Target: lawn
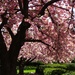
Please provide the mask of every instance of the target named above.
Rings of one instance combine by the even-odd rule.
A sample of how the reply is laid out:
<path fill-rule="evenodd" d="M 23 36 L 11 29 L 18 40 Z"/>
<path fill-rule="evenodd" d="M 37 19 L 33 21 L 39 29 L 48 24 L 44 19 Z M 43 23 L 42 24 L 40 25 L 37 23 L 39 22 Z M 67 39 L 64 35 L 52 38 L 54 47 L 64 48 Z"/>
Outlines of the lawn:
<path fill-rule="evenodd" d="M 25 75 L 26 74 L 35 73 L 37 71 L 35 69 L 31 69 L 29 70 L 25 70 L 23 71 Z M 19 70 L 17 70 L 17 74 L 19 74 Z"/>
<path fill-rule="evenodd" d="M 24 67 L 24 72 L 23 70 L 24 74 L 32 74 L 36 73 L 36 72 L 40 75 L 75 75 L 75 64 L 74 63 L 66 64 L 60 64 L 56 63 L 58 64 L 48 64 L 40 65 L 37 67 L 29 66 L 28 68 L 28 65 L 25 69 Z M 19 70 L 17 70 L 17 74 L 19 74 Z M 36 70 L 37 68 L 37 71 Z"/>

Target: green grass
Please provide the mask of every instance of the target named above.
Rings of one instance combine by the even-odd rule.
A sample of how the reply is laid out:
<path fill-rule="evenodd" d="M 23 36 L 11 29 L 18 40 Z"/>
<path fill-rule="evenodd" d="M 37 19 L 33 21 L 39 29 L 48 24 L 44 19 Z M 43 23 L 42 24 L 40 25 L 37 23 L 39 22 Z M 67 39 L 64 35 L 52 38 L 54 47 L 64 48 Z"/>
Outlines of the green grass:
<path fill-rule="evenodd" d="M 37 72 L 38 73 L 42 75 L 53 75 L 51 74 L 55 75 L 56 75 L 57 72 L 57 75 L 58 75 L 59 72 L 60 74 L 61 75 L 75 75 L 75 64 L 71 63 L 62 64 L 56 63 L 58 64 L 54 63 L 56 64 L 47 64 L 41 65 L 37 67 L 31 66 L 26 66 L 24 69 L 24 74 L 28 74 Z M 19 74 L 19 69 L 17 67 L 17 74 Z M 55 73 L 56 74 L 54 74 L 54 73 Z"/>
<path fill-rule="evenodd" d="M 17 70 L 17 74 L 19 74 L 19 70 Z"/>
<path fill-rule="evenodd" d="M 74 71 L 70 71 L 68 72 L 67 72 L 61 75 L 75 75 L 75 72 Z"/>
<path fill-rule="evenodd" d="M 35 73 L 37 71 L 34 69 L 30 69 L 32 70 L 26 70 L 22 71 L 25 73 L 23 74 L 30 73 Z M 19 70 L 17 70 L 17 74 L 19 74 Z"/>
<path fill-rule="evenodd" d="M 24 73 L 35 73 L 37 71 L 33 70 L 24 70 Z"/>

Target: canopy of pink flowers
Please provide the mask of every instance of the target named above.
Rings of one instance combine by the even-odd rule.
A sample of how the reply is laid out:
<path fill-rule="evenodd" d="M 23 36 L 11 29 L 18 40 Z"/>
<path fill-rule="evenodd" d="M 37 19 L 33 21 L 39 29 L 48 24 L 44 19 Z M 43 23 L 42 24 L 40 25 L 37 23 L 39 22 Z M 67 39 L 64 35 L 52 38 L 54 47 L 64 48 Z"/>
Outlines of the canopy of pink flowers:
<path fill-rule="evenodd" d="M 31 27 L 27 30 L 27 32 L 26 32 L 26 38 L 25 39 L 34 39 L 34 40 L 40 40 L 43 41 L 44 43 L 46 43 L 46 44 L 44 44 L 40 42 L 25 42 L 25 44 L 22 46 L 19 54 L 19 57 L 17 58 L 24 57 L 24 58 L 27 57 L 27 58 L 34 57 L 36 56 L 36 61 L 40 60 L 39 61 L 42 61 L 48 63 L 49 61 L 51 64 L 52 62 L 56 62 L 58 60 L 59 62 L 71 62 L 72 59 L 75 57 L 75 29 L 74 29 L 74 26 L 75 26 L 75 2 L 72 2 L 73 0 L 59 0 L 58 2 L 52 4 L 52 5 L 50 5 L 47 7 L 44 12 L 44 15 L 42 15 L 42 16 L 38 15 L 39 12 L 40 12 L 43 7 L 47 2 L 49 2 L 50 0 L 29 0 L 29 4 L 28 4 L 28 14 L 29 14 L 29 18 L 27 20 L 29 23 L 31 23 Z M 7 16 L 6 17 L 10 17 L 8 18 L 8 23 L 7 26 L 9 26 L 15 35 L 17 33 L 17 30 L 22 21 L 23 16 L 20 11 L 15 14 L 16 10 L 14 10 L 14 7 L 15 9 L 18 9 L 19 7 L 17 0 L 10 0 L 9 2 L 8 0 L 4 0 L 3 3 L 0 3 L 0 15 L 4 13 L 6 9 L 8 9 L 8 13 L 10 13 L 10 14 L 7 14 Z M 8 31 L 5 29 L 5 27 L 2 29 L 3 32 L 2 32 L 4 39 L 8 49 L 9 49 L 12 40 L 11 37 Z M 2 19 L 0 18 L 0 23 L 2 23 Z M 48 44 L 47 46 L 46 44 Z M 15 8 L 16 7 L 16 8 Z"/>

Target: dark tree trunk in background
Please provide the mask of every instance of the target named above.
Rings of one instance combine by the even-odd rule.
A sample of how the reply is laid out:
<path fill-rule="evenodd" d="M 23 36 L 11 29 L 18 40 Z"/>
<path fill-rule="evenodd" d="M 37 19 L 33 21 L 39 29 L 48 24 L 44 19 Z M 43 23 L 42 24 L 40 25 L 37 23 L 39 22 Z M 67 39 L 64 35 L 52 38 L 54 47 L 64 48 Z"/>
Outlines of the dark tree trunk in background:
<path fill-rule="evenodd" d="M 24 67 L 20 66 L 19 67 L 19 74 L 22 75 L 23 75 L 23 73 Z"/>

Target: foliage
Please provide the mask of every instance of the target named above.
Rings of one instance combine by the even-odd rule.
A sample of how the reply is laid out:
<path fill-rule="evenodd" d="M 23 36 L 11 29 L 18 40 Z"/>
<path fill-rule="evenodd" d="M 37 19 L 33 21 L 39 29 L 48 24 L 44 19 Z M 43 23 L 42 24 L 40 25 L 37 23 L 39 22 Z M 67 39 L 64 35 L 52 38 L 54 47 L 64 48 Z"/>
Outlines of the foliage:
<path fill-rule="evenodd" d="M 67 72 L 67 73 L 71 71 L 75 71 L 75 64 L 71 63 L 72 64 L 52 64 L 40 65 L 39 68 L 38 66 L 36 70 L 38 74 L 42 75 L 46 74 L 51 75 L 52 74 L 53 75 L 58 74 L 56 75 L 60 75 L 66 72 Z"/>
<path fill-rule="evenodd" d="M 36 60 L 42 61 L 46 63 L 58 62 L 62 63 L 67 62 L 71 62 L 72 58 L 74 58 L 75 56 L 75 0 L 0 0 L 0 56 L 2 68 L 3 68 L 2 71 L 3 74 L 1 75 L 16 75 L 16 66 L 17 58 L 20 59 L 21 57 L 30 59 L 28 58 L 36 57 Z M 23 69 L 22 66 L 21 68 Z M 15 72 L 12 72 L 13 71 Z"/>
<path fill-rule="evenodd" d="M 67 65 L 67 70 L 71 71 L 75 71 L 75 64 L 73 63 Z"/>
<path fill-rule="evenodd" d="M 28 70 L 23 70 L 23 74 L 28 74 L 35 73 L 35 69 L 32 69 Z M 17 70 L 17 74 L 19 74 L 19 70 Z"/>
<path fill-rule="evenodd" d="M 75 64 L 71 63 L 72 64 L 47 64 L 41 65 L 34 67 L 36 66 L 25 66 L 23 72 L 25 73 L 29 72 L 28 73 L 34 72 L 34 70 L 36 74 L 43 75 L 72 75 L 73 74 L 74 75 L 75 73 Z M 19 73 L 19 70 L 16 71 Z M 27 72 L 27 70 L 28 70 L 28 71 Z"/>
<path fill-rule="evenodd" d="M 66 69 L 67 68 L 67 64 L 46 64 L 44 65 L 40 65 L 39 68 L 61 68 Z"/>
<path fill-rule="evenodd" d="M 36 63 L 40 65 L 45 65 L 45 63 L 41 61 L 36 61 L 32 63 Z"/>
<path fill-rule="evenodd" d="M 4 24 L 1 30 L 2 30 L 4 41 L 6 45 L 8 51 L 10 48 L 10 46 L 12 42 L 12 37 L 16 35 L 18 30 L 19 26 L 23 24 L 26 26 L 26 24 L 24 24 L 24 21 L 31 24 L 30 28 L 28 28 L 26 32 L 23 33 L 26 33 L 25 38 L 25 43 L 21 43 L 24 45 L 20 48 L 20 53 L 18 58 L 22 57 L 26 58 L 25 57 L 29 58 L 35 56 L 37 56 L 36 60 L 42 61 L 47 63 L 50 62 L 58 62 L 56 61 L 63 62 L 69 62 L 73 59 L 70 58 L 74 58 L 74 40 L 74 26 L 71 26 L 75 24 L 74 19 L 75 15 L 71 8 L 73 4 L 74 6 L 74 2 L 66 0 L 59 1 L 59 0 L 55 1 L 57 0 L 49 1 L 51 0 L 41 0 L 43 1 L 37 0 L 25 0 L 25 1 L 29 1 L 29 3 L 25 4 L 24 5 L 24 0 L 16 0 L 10 1 L 6 0 L 4 1 L 2 0 L 0 6 L 1 4 L 0 21 L 2 27 L 2 21 L 4 22 L 3 18 L 4 19 L 8 19 L 7 20 L 6 24 Z M 29 6 L 27 7 L 25 7 L 25 5 Z M 75 7 L 73 6 L 73 7 L 73 11 Z M 26 15 L 26 12 L 28 14 Z M 29 11 L 24 11 L 27 10 Z M 2 15 L 5 14 L 4 16 Z M 29 17 L 25 17 L 27 16 L 28 16 Z M 13 6 L 14 4 L 14 8 Z"/>
<path fill-rule="evenodd" d="M 71 63 L 75 63 L 75 57 L 71 62 Z"/>
<path fill-rule="evenodd" d="M 46 68 L 44 71 L 44 75 L 60 75 L 66 72 L 66 70 L 65 69 L 57 68 Z"/>
<path fill-rule="evenodd" d="M 68 72 L 67 72 L 61 75 L 75 75 L 75 72 L 74 71 L 70 71 Z"/>
<path fill-rule="evenodd" d="M 37 68 L 34 66 L 26 66 L 25 65 L 24 70 L 32 70 Z"/>
<path fill-rule="evenodd" d="M 36 73 L 37 73 L 41 75 L 48 74 L 52 74 L 52 71 L 54 73 L 55 72 L 59 72 L 60 69 L 60 73 L 64 73 L 66 71 L 67 67 L 67 65 L 65 64 L 44 64 L 46 65 L 41 65 L 36 68 Z M 53 71 L 54 70 L 56 71 Z M 47 72 L 48 72 L 48 73 L 47 74 Z"/>

